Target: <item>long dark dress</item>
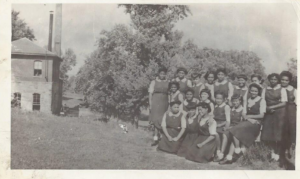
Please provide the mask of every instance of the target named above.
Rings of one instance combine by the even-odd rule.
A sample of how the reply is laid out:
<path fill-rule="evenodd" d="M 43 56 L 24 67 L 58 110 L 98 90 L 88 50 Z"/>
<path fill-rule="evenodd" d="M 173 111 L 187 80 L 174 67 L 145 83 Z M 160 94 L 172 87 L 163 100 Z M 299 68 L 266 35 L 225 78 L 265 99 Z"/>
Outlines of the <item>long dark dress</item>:
<path fill-rule="evenodd" d="M 234 86 L 234 88 L 233 95 L 237 95 L 241 97 L 244 97 L 246 93 L 248 90 L 248 88 L 247 87 L 243 88 L 241 88 L 238 86 Z"/>
<path fill-rule="evenodd" d="M 285 88 L 287 92 L 288 102 L 286 107 L 287 115 L 287 122 L 285 125 L 285 131 L 283 134 L 284 139 L 284 143 L 285 147 L 287 147 L 291 145 L 291 143 L 295 143 L 296 141 L 296 117 L 297 107 L 295 103 L 295 96 L 294 94 L 295 90 L 296 89 L 291 86 L 287 86 L 289 87 Z"/>
<path fill-rule="evenodd" d="M 180 112 L 180 114 L 178 116 L 173 114 L 170 112 L 166 112 L 166 126 L 168 134 L 172 137 L 172 138 L 177 137 L 180 132 L 182 126 L 181 125 L 181 119 L 183 116 L 184 115 L 183 112 Z M 170 153 L 177 153 L 178 150 L 183 139 L 182 137 L 177 141 L 169 141 L 165 134 L 163 133 L 162 139 L 159 141 L 158 148 L 156 149 Z M 171 113 L 171 116 L 170 114 Z"/>
<path fill-rule="evenodd" d="M 240 123 L 241 121 L 243 108 L 240 105 L 240 107 L 236 109 L 234 108 L 233 107 L 230 113 L 230 127 L 233 127 Z M 230 130 L 225 130 L 223 134 L 225 134 L 227 137 L 228 139 L 230 136 Z"/>
<path fill-rule="evenodd" d="M 154 91 L 152 97 L 152 108 L 149 116 L 149 120 L 153 123 L 156 128 L 161 129 L 161 126 L 162 118 L 165 112 L 167 111 L 168 107 L 168 86 L 169 82 L 167 81 L 160 81 L 156 80 L 155 82 Z"/>
<path fill-rule="evenodd" d="M 186 130 L 183 137 L 184 138 L 177 153 L 178 156 L 185 157 L 186 154 L 191 145 L 192 145 L 197 138 L 198 137 L 199 125 L 197 115 L 194 116 L 190 118 L 194 120 L 193 121 L 190 125 L 188 121 L 189 117 L 190 116 L 187 116 L 186 123 L 187 125 Z"/>
<path fill-rule="evenodd" d="M 214 118 L 218 125 L 219 124 L 225 122 L 226 120 L 225 107 L 228 106 L 227 104 L 223 103 L 219 106 L 220 105 L 216 105 L 215 107 L 214 112 Z M 223 128 L 224 126 L 220 127 L 217 127 L 217 132 L 220 134 L 222 134 L 226 131 L 223 131 Z"/>
<path fill-rule="evenodd" d="M 199 102 L 200 101 L 196 98 L 194 98 L 190 101 L 186 101 L 188 100 L 186 98 L 182 104 L 182 107 L 183 111 L 187 112 L 189 110 L 187 108 L 188 104 L 192 102 L 198 104 Z"/>
<path fill-rule="evenodd" d="M 194 97 L 199 100 L 200 100 L 200 94 L 201 90 L 205 88 L 204 86 L 205 85 L 201 83 L 196 85 L 195 84 L 192 88 L 194 91 Z"/>
<path fill-rule="evenodd" d="M 261 135 L 261 139 L 265 141 L 281 141 L 284 129 L 284 125 L 286 116 L 286 107 L 282 107 L 277 109 L 272 113 L 266 113 L 263 122 L 263 127 Z M 265 97 L 266 102 L 267 106 L 272 106 L 281 103 L 281 92 L 282 88 L 280 87 L 276 88 L 278 89 L 272 89 L 266 88 Z"/>
<path fill-rule="evenodd" d="M 238 124 L 230 129 L 229 132 L 235 137 L 242 143 L 246 146 L 249 147 L 255 140 L 259 134 L 261 126 L 260 124 L 252 124 L 251 122 L 247 121 L 243 121 Z M 249 106 L 248 102 L 246 102 L 246 106 L 245 106 L 247 110 L 247 115 L 258 115 L 261 113 L 260 108 L 261 102 L 262 98 L 258 96 L 255 101 L 257 101 L 252 105 L 254 106 Z"/>
<path fill-rule="evenodd" d="M 189 160 L 201 163 L 205 163 L 210 162 L 217 148 L 217 141 L 214 139 L 203 146 L 199 149 L 197 146 L 197 144 L 201 143 L 207 139 L 210 135 L 209 130 L 209 125 L 207 121 L 203 126 L 200 126 L 199 124 L 199 135 L 192 145 L 189 148 L 189 149 L 186 154 L 186 159 Z"/>

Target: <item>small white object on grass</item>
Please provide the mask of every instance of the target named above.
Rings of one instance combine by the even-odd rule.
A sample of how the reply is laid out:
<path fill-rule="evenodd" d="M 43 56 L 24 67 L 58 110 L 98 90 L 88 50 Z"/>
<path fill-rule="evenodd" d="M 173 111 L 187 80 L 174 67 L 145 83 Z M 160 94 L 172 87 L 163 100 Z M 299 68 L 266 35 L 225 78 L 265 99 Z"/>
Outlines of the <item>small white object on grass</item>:
<path fill-rule="evenodd" d="M 126 125 L 122 124 L 119 124 L 120 128 L 125 132 L 123 133 L 128 133 L 128 129 Z"/>

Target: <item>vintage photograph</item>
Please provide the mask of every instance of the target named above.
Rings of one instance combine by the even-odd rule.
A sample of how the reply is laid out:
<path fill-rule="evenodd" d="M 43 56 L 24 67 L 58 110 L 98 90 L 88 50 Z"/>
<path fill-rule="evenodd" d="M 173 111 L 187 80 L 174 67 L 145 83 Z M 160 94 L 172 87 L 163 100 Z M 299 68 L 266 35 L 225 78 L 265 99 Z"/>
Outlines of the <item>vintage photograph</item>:
<path fill-rule="evenodd" d="M 11 169 L 86 169 L 153 170 L 295 170 L 297 91 L 297 11 L 292 3 L 245 4 L 241 3 L 222 4 L 196 3 L 194 4 L 12 4 L 11 19 Z"/>

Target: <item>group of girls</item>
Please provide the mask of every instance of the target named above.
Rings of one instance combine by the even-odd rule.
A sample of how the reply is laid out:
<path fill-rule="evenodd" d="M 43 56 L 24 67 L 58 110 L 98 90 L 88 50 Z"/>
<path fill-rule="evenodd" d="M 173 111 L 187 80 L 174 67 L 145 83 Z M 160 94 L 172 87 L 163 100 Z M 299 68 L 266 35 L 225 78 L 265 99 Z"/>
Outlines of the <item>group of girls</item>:
<path fill-rule="evenodd" d="M 225 69 L 219 69 L 215 72 L 207 72 L 203 78 L 207 81 L 203 84 L 201 81 L 201 73 L 195 73 L 191 74 L 191 80 L 186 78 L 188 71 L 184 68 L 178 68 L 176 73 L 177 77 L 170 81 L 166 79 L 167 68 L 159 69 L 157 78 L 151 82 L 149 89 L 150 121 L 155 127 L 152 146 L 158 145 L 157 149 L 183 157 L 189 160 L 203 163 L 213 161 L 222 164 L 230 164 L 234 162 L 245 153 L 247 148 L 253 144 L 256 140 L 263 140 L 270 148 L 270 161 L 279 161 L 283 152 L 291 147 L 295 146 L 296 130 L 296 89 L 290 85 L 292 78 L 292 74 L 287 71 L 283 71 L 280 75 L 273 73 L 268 76 L 269 86 L 265 88 L 262 85 L 263 81 L 261 76 L 256 74 L 251 76 L 251 85 L 247 86 L 247 76 L 242 74 L 237 77 L 238 83 L 234 86 L 227 78 L 227 74 Z"/>

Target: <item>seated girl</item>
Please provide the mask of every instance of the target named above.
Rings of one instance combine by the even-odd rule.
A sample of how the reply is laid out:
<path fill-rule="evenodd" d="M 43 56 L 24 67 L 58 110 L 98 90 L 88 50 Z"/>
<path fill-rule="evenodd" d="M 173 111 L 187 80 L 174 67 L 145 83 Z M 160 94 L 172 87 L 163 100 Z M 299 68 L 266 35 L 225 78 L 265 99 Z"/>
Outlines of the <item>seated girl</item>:
<path fill-rule="evenodd" d="M 186 129 L 183 137 L 184 139 L 180 146 L 180 147 L 177 153 L 178 156 L 185 157 L 185 155 L 190 146 L 192 145 L 198 136 L 199 125 L 198 120 L 198 113 L 196 112 L 197 104 L 193 102 L 191 102 L 186 106 L 188 113 L 187 111 L 186 124 Z"/>
<path fill-rule="evenodd" d="M 199 100 L 198 99 L 194 97 L 194 90 L 190 88 L 188 90 L 187 88 L 185 95 L 185 99 L 182 104 L 181 106 L 182 110 L 186 112 L 188 111 L 187 106 L 188 104 L 192 102 L 198 104 L 199 102 Z"/>
<path fill-rule="evenodd" d="M 230 132 L 233 138 L 233 143 L 235 148 L 231 147 L 227 156 L 220 164 L 229 164 L 233 162 L 232 158 L 233 154 L 239 156 L 241 152 L 241 154 L 245 153 L 246 149 L 247 148 L 240 148 L 241 144 L 245 145 L 247 147 L 251 146 L 254 142 L 259 133 L 261 125 L 261 121 L 264 117 L 264 115 L 266 111 L 266 102 L 260 95 L 262 91 L 262 88 L 257 84 L 254 83 L 249 86 L 250 99 L 249 97 L 246 102 L 246 105 L 243 109 L 243 119 L 246 121 L 241 122 L 235 126 L 230 129 Z"/>
<path fill-rule="evenodd" d="M 200 102 L 204 102 L 210 105 L 211 110 L 210 114 L 213 115 L 214 109 L 214 105 L 212 101 L 211 100 L 211 91 L 208 89 L 203 89 L 200 93 Z"/>
<path fill-rule="evenodd" d="M 170 110 L 165 113 L 163 117 L 161 126 L 163 131 L 163 135 L 161 140 L 159 141 L 157 149 L 163 151 L 170 153 L 177 153 L 178 150 L 183 139 L 182 137 L 184 133 L 186 126 L 186 113 L 180 110 L 180 106 L 181 102 L 179 101 L 174 101 L 170 103 Z"/>
<path fill-rule="evenodd" d="M 200 108 L 198 119 L 198 123 L 199 135 L 190 147 L 186 153 L 186 159 L 189 160 L 202 163 L 206 163 L 211 161 L 213 157 L 218 145 L 216 139 L 218 135 L 216 131 L 216 123 L 213 118 L 212 115 L 209 114 L 211 110 L 209 104 L 205 103 L 201 103 L 199 104 Z"/>
<path fill-rule="evenodd" d="M 217 123 L 217 131 L 219 135 L 219 139 L 218 137 L 217 140 L 219 144 L 217 152 L 217 154 L 214 159 L 214 162 L 218 162 L 222 160 L 224 156 L 224 152 L 226 148 L 228 139 L 227 140 L 227 136 L 224 133 L 228 128 L 230 125 L 230 109 L 229 105 L 226 104 L 225 100 L 225 96 L 224 94 L 220 92 L 217 92 L 215 93 L 216 103 L 214 111 L 214 118 Z M 222 139 L 222 144 L 221 141 L 221 137 Z"/>

